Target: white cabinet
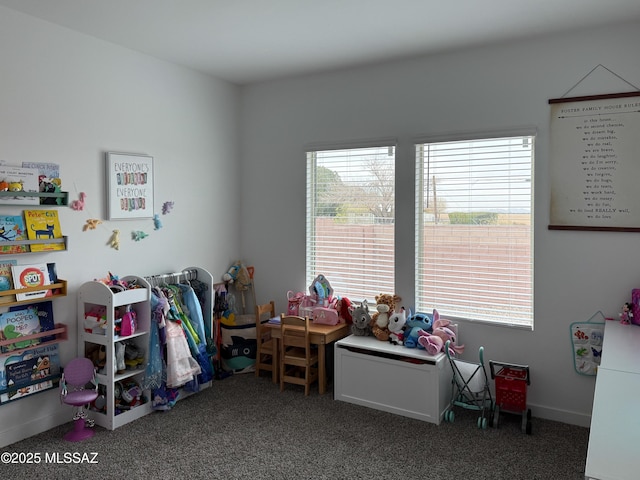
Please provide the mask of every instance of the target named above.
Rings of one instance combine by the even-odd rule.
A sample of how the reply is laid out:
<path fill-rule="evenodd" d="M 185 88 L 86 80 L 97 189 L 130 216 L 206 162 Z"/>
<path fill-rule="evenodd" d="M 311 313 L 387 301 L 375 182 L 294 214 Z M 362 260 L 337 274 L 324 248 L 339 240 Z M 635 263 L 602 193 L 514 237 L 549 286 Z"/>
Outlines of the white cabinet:
<path fill-rule="evenodd" d="M 128 284 L 134 283 L 140 287 L 115 292 L 107 285 L 97 281 L 87 282 L 80 287 L 77 297 L 79 351 L 100 363 L 98 377 L 100 396 L 93 407 L 95 423 L 105 428 L 112 430 L 152 412 L 150 391 L 142 391 L 140 396 L 131 400 L 131 396 L 140 393 L 132 385 L 140 386 L 144 376 L 148 356 L 151 315 L 150 298 L 150 284 L 143 278 L 134 275 L 120 278 Z M 126 311 L 135 311 L 135 332 L 125 336 L 115 332 L 115 326 Z M 116 352 L 125 349 L 128 344 L 130 351 L 137 351 L 139 356 L 124 369 L 120 369 L 116 357 Z"/>
<path fill-rule="evenodd" d="M 452 376 L 450 365 L 444 352 L 432 357 L 421 349 L 412 349 L 380 341 L 373 337 L 352 335 L 335 343 L 334 399 L 348 402 L 433 423 L 439 424 L 451 400 L 452 390 L 451 384 Z"/>

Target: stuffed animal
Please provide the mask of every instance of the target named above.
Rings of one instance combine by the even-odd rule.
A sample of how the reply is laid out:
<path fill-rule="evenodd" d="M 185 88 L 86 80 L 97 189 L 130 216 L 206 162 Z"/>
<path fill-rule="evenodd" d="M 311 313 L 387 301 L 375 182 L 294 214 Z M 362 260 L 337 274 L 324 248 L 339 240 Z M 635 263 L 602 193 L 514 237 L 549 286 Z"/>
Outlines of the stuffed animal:
<path fill-rule="evenodd" d="M 371 336 L 371 317 L 369 313 L 368 304 L 366 300 L 363 300 L 360 305 L 351 304 L 350 311 L 352 319 L 351 331 L 353 335 L 360 336 Z"/>
<path fill-rule="evenodd" d="M 335 307 L 338 312 L 339 318 L 342 323 L 352 324 L 353 322 L 352 317 L 350 312 L 352 303 L 349 299 L 345 297 L 341 297 L 336 301 Z"/>
<path fill-rule="evenodd" d="M 389 335 L 388 324 L 390 315 L 392 315 L 396 307 L 396 303 L 401 300 L 399 296 L 392 294 L 387 294 L 381 293 L 375 297 L 376 303 L 376 311 L 372 316 L 371 328 L 374 336 L 379 340 L 384 341 L 388 341 Z"/>
<path fill-rule="evenodd" d="M 404 327 L 406 323 L 406 312 L 404 307 L 401 307 L 400 312 L 395 312 L 390 316 L 388 325 L 389 335 L 389 342 L 396 345 L 403 345 L 404 337 Z"/>
<path fill-rule="evenodd" d="M 433 317 L 432 314 L 417 312 L 413 315 L 410 315 L 406 322 L 404 336 L 404 346 L 408 348 L 423 348 L 423 346 L 418 343 L 419 333 L 420 331 L 431 332 L 432 328 Z"/>
<path fill-rule="evenodd" d="M 222 280 L 227 283 L 234 283 L 236 290 L 242 291 L 247 290 L 250 285 L 250 276 L 248 270 L 240 261 L 236 261 L 222 277 Z"/>
<path fill-rule="evenodd" d="M 241 267 L 241 263 L 237 260 L 228 270 L 227 272 L 223 274 L 222 279 L 225 283 L 234 283 L 238 275 L 238 273 Z"/>
<path fill-rule="evenodd" d="M 449 355 L 452 356 L 463 353 L 464 349 L 464 345 L 457 345 L 457 324 L 452 324 L 450 320 L 440 318 L 438 312 L 434 308 L 433 321 L 433 325 L 432 332 L 422 331 L 418 331 L 418 342 L 430 355 L 434 355 L 443 350 L 447 341 L 449 341 Z"/>

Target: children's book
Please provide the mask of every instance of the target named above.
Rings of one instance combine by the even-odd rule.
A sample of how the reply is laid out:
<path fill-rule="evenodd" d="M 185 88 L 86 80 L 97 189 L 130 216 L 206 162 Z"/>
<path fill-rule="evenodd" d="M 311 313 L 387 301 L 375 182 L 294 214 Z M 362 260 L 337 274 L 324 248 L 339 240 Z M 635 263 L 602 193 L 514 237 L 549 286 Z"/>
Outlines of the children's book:
<path fill-rule="evenodd" d="M 0 404 L 54 387 L 54 382 L 58 377 L 60 373 L 59 344 L 54 344 L 26 350 L 19 354 L 0 357 Z M 32 382 L 38 382 L 31 385 Z"/>
<path fill-rule="evenodd" d="M 27 234 L 29 240 L 43 240 L 63 237 L 58 215 L 58 210 L 24 210 L 24 217 Z M 31 244 L 31 252 L 49 251 L 56 250 L 65 250 L 65 243 L 45 243 L 43 244 Z"/>
<path fill-rule="evenodd" d="M 42 193 L 50 192 L 51 193 L 59 192 L 61 190 L 60 167 L 58 164 L 41 162 L 22 162 L 22 167 L 38 170 L 39 190 Z M 39 203 L 42 205 L 58 205 L 62 204 L 62 198 L 57 198 L 41 197 Z"/>
<path fill-rule="evenodd" d="M 21 215 L 0 215 L 0 254 L 18 254 L 28 252 L 30 248 L 26 245 L 12 245 L 6 243 L 15 241 L 28 240 L 27 234 L 25 230 L 25 225 Z"/>
<path fill-rule="evenodd" d="M 15 340 L 14 343 L 0 347 L 0 352 L 8 352 L 19 349 L 27 348 L 39 344 L 41 340 L 40 338 L 20 341 L 19 338 L 41 332 L 40 320 L 38 316 L 38 310 L 32 307 L 19 310 L 0 313 L 0 334 L 3 340 Z"/>
<path fill-rule="evenodd" d="M 17 260 L 13 259 L 0 259 L 0 291 L 4 291 L 13 289 L 13 283 L 11 267 L 17 265 Z M 0 304 L 15 301 L 15 295 L 4 295 L 0 297 Z"/>
<path fill-rule="evenodd" d="M 36 309 L 39 320 L 41 332 L 49 331 L 54 329 L 55 325 L 53 313 L 53 305 L 51 301 L 46 301 L 27 305 L 19 305 L 10 307 L 8 311 L 16 311 L 28 308 Z M 40 338 L 41 343 L 55 340 L 55 335 L 50 336 L 45 336 Z"/>
<path fill-rule="evenodd" d="M 39 205 L 39 198 L 35 196 L 20 196 L 20 192 L 39 192 L 38 170 L 36 169 L 5 165 L 0 165 L 0 184 L 2 181 L 5 189 L 10 192 L 14 192 L 15 196 L 2 197 L 2 203 L 7 204 L 13 203 L 23 205 Z"/>
<path fill-rule="evenodd" d="M 14 286 L 16 290 L 24 288 L 34 287 L 52 284 L 49 275 L 49 270 L 47 264 L 34 264 L 32 265 L 16 265 L 11 267 L 12 271 Z M 52 291 L 47 289 L 21 293 L 16 293 L 16 301 L 23 301 L 52 295 Z"/>

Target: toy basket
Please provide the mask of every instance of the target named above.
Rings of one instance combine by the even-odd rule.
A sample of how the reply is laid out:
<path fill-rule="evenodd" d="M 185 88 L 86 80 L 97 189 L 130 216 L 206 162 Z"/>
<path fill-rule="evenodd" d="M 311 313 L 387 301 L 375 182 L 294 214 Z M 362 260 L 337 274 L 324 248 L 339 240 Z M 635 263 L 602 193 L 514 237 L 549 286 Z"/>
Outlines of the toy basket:
<path fill-rule="evenodd" d="M 519 412 L 526 410 L 527 376 L 527 371 L 521 368 L 507 367 L 503 367 L 495 374 L 496 402 L 503 410 L 507 410 Z"/>
<path fill-rule="evenodd" d="M 527 387 L 530 383 L 529 366 L 502 363 L 498 362 L 490 361 L 491 378 L 495 380 L 495 388 L 496 398 L 493 419 L 493 426 L 498 428 L 499 417 L 500 413 L 508 413 L 517 414 L 522 416 L 522 422 L 521 427 L 523 433 L 530 434 L 532 429 L 531 422 L 531 410 L 527 408 Z"/>

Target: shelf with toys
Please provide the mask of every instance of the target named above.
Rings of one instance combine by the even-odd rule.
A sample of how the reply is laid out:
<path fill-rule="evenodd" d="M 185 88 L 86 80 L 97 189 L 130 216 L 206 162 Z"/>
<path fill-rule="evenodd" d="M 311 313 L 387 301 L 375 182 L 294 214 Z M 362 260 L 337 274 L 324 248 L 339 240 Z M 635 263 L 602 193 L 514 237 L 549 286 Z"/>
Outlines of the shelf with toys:
<path fill-rule="evenodd" d="M 42 192 L 12 191 L 0 191 L 0 204 L 23 205 L 34 205 L 28 201 L 20 202 L 20 197 L 36 197 L 40 198 L 40 205 L 55 206 L 68 206 L 68 192 Z"/>
<path fill-rule="evenodd" d="M 68 237 L 64 235 L 63 237 L 44 240 L 41 239 L 29 240 L 1 241 L 1 247 L 12 247 L 27 246 L 26 251 L 22 251 L 14 250 L 9 253 L 13 256 L 35 253 L 40 253 L 52 251 L 67 251 Z M 46 249 L 47 250 L 31 251 L 31 245 L 41 246 L 50 245 L 52 244 L 62 244 L 61 247 Z"/>
<path fill-rule="evenodd" d="M 92 407 L 96 424 L 113 430 L 151 412 L 150 392 L 142 389 L 148 352 L 151 311 L 150 310 L 150 286 L 144 278 L 135 276 L 126 276 L 119 279 L 112 278 L 112 282 L 96 281 L 85 282 L 79 289 L 77 297 L 78 307 L 78 330 L 79 351 L 92 360 L 98 371 L 97 377 L 100 395 Z"/>

